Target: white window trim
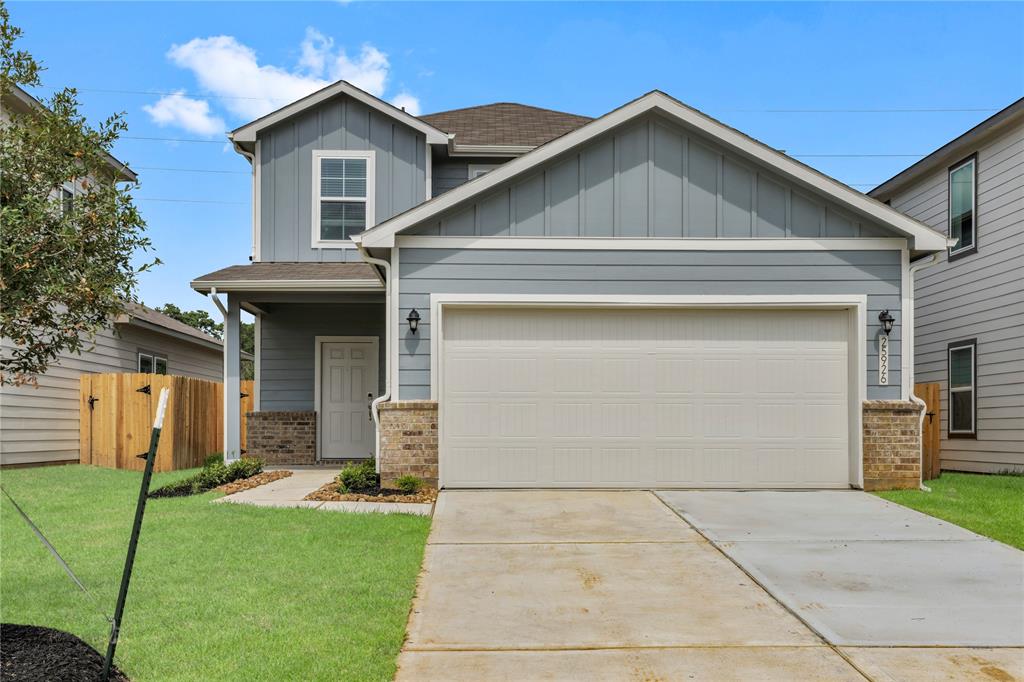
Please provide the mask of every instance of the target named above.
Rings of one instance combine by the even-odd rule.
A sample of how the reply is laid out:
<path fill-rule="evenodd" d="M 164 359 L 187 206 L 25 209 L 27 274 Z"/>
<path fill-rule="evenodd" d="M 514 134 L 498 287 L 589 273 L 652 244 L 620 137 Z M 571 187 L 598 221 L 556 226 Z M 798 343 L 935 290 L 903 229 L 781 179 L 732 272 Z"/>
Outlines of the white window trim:
<path fill-rule="evenodd" d="M 977 380 L 976 373 L 976 342 L 972 341 L 949 346 L 947 353 L 947 382 L 949 413 L 948 434 L 974 436 L 977 432 L 976 397 L 975 393 Z M 970 371 L 971 381 L 969 386 L 952 387 L 952 355 L 954 351 L 969 349 L 971 353 L 970 360 Z M 971 391 L 971 429 L 953 429 L 954 417 L 953 393 Z"/>
<path fill-rule="evenodd" d="M 947 191 L 949 196 L 947 222 L 947 236 L 952 239 L 952 222 L 954 217 L 952 213 L 953 190 L 952 185 L 952 178 L 954 173 L 969 165 L 971 166 L 971 172 L 972 228 L 972 242 L 968 245 L 963 245 L 959 239 L 955 245 L 948 248 L 949 255 L 955 255 L 961 252 L 975 249 L 978 237 L 977 202 L 977 174 L 976 157 L 972 156 L 957 165 L 950 168 L 947 175 Z"/>
<path fill-rule="evenodd" d="M 137 371 L 143 374 L 141 366 L 142 358 L 146 357 L 150 358 L 153 371 L 149 372 L 150 373 L 156 374 L 156 360 L 162 360 L 165 365 L 165 370 L 169 369 L 168 361 L 166 356 L 146 351 L 137 351 Z"/>
<path fill-rule="evenodd" d="M 375 151 L 353 150 L 313 150 L 312 155 L 312 205 L 311 246 L 315 249 L 329 248 L 344 249 L 353 248 L 354 245 L 350 239 L 340 240 L 325 240 L 320 238 L 320 206 L 322 199 L 320 192 L 321 176 L 321 159 L 367 159 L 367 184 L 365 201 L 366 207 L 366 229 L 372 228 L 375 224 Z M 355 201 L 350 198 L 343 201 Z"/>
<path fill-rule="evenodd" d="M 487 173 L 499 167 L 500 164 L 468 164 L 467 175 L 467 180 L 470 181 L 480 176 L 474 174 L 479 172 L 482 175 Z"/>

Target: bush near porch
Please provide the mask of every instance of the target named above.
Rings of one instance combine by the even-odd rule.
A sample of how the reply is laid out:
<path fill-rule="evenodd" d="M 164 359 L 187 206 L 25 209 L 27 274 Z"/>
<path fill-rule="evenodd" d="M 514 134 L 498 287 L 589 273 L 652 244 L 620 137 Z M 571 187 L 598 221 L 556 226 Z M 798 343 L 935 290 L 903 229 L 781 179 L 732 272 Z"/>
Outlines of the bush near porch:
<path fill-rule="evenodd" d="M 213 492 L 191 497 L 149 500 L 118 652 L 118 665 L 135 680 L 387 680 L 392 679 L 430 523 L 429 519 L 409 515 L 341 514 L 302 509 L 276 509 L 209 503 L 219 495 Z M 76 465 L 4 471 L 3 485 L 40 527 L 100 601 L 108 615 L 113 610 L 140 480 L 140 473 Z M 110 627 L 90 600 L 75 587 L 5 499 L 0 506 L 0 591 L 3 595 L 1 619 L 5 622 L 42 625 L 72 632 L 103 652 Z M 153 488 L 177 480 L 194 470 L 155 474 Z"/>
<path fill-rule="evenodd" d="M 903 490 L 874 493 L 883 498 L 950 522 L 1020 549 L 1024 549 L 1024 475 L 996 475 L 943 472 L 939 478 L 926 481 L 926 485 L 931 488 L 931 492 L 916 490 Z"/>

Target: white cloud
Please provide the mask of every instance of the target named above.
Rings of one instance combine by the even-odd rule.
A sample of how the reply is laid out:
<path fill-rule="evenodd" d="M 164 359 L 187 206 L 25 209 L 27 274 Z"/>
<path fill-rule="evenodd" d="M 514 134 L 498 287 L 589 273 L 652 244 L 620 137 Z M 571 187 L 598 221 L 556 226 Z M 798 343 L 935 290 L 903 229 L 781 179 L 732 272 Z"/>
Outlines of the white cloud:
<path fill-rule="evenodd" d="M 223 133 L 226 128 L 224 121 L 220 118 L 211 114 L 209 103 L 204 100 L 198 100 L 185 96 L 183 90 L 162 97 L 154 105 L 144 105 L 143 109 L 148 113 L 154 122 L 161 126 L 173 125 L 199 135 L 210 136 Z"/>
<path fill-rule="evenodd" d="M 381 97 L 385 93 L 390 72 L 388 55 L 369 43 L 362 45 L 357 55 L 351 56 L 342 48 L 335 48 L 334 40 L 310 26 L 300 46 L 301 54 L 297 67 L 291 70 L 273 65 L 259 63 L 256 52 L 233 37 L 225 35 L 194 39 L 186 43 L 173 45 L 166 55 L 173 63 L 192 72 L 202 88 L 218 98 L 229 112 L 245 120 L 252 120 L 305 96 L 339 79 L 343 79 L 375 96 Z M 418 110 L 418 99 L 403 91 L 397 97 L 409 111 Z"/>
<path fill-rule="evenodd" d="M 420 103 L 418 98 L 404 91 L 395 96 L 390 103 L 399 108 L 403 109 L 408 113 L 414 116 L 418 116 L 421 110 Z"/>

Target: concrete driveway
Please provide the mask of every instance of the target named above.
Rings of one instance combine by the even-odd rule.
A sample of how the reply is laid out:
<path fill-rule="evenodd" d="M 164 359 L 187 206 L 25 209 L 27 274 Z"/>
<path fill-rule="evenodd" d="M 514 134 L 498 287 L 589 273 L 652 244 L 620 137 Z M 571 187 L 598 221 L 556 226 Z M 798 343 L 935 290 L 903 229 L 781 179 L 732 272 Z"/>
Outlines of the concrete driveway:
<path fill-rule="evenodd" d="M 950 650 L 940 657 L 932 650 L 901 650 L 898 656 L 877 655 L 854 665 L 850 655 L 832 646 L 775 599 L 653 493 L 635 491 L 453 491 L 440 494 L 397 676 L 398 680 L 819 680 L 865 680 L 869 666 L 872 679 L 947 679 L 950 672 L 969 675 L 988 669 L 1008 681 L 1021 674 L 1012 651 Z M 908 669 L 929 675 L 902 675 Z"/>

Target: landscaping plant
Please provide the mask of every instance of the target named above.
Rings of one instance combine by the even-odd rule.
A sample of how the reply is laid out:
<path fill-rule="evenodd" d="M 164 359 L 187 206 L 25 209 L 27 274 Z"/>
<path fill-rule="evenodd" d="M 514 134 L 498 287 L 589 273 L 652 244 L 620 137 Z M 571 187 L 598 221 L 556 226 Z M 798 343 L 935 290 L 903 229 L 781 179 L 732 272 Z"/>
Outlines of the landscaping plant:
<path fill-rule="evenodd" d="M 424 484 L 423 480 L 413 475 L 404 475 L 396 479 L 395 484 L 397 489 L 406 494 L 414 494 L 418 492 L 423 488 Z"/>
<path fill-rule="evenodd" d="M 157 489 L 150 493 L 150 497 L 175 497 L 198 494 L 237 480 L 252 477 L 262 472 L 263 464 L 261 460 L 253 458 L 241 458 L 229 465 L 225 465 L 220 454 L 208 456 L 203 467 L 198 473 L 184 479 Z"/>
<path fill-rule="evenodd" d="M 360 463 L 347 466 L 342 469 L 337 477 L 339 492 L 346 493 L 361 492 L 375 490 L 378 486 L 378 480 L 374 459 L 369 459 Z"/>

